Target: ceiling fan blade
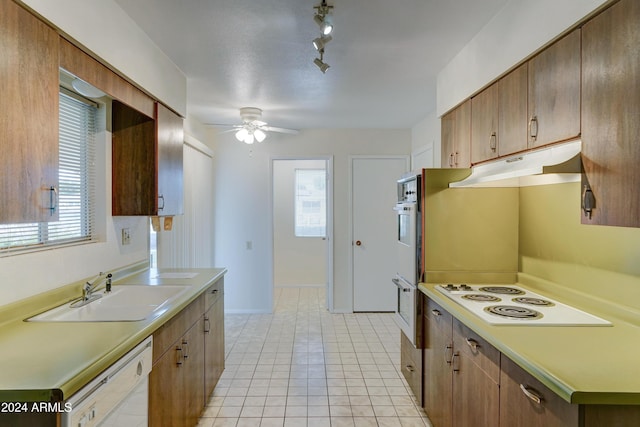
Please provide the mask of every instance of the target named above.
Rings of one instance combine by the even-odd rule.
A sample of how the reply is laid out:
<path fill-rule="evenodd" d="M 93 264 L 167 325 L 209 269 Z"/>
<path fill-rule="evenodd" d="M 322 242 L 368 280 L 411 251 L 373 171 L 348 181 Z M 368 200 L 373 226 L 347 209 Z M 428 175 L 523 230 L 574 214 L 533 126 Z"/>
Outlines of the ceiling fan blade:
<path fill-rule="evenodd" d="M 266 131 L 276 132 L 290 134 L 297 134 L 300 132 L 297 130 L 284 128 L 269 126 L 265 126 L 261 128 Z"/>
<path fill-rule="evenodd" d="M 219 128 L 230 128 L 237 129 L 242 127 L 242 125 L 232 124 L 224 124 L 210 123 L 206 123 L 203 125 L 207 126 Z"/>

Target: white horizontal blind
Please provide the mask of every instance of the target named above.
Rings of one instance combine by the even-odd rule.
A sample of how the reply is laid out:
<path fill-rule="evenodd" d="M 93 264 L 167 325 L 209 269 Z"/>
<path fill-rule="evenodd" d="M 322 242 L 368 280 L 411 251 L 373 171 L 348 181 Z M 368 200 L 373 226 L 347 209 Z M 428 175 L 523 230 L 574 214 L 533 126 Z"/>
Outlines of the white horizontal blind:
<path fill-rule="evenodd" d="M 95 185 L 94 181 L 95 159 L 95 142 L 97 107 L 81 101 L 61 91 L 60 97 L 59 142 L 59 177 L 58 198 L 59 220 L 55 222 L 12 224 L 0 225 L 0 255 L 38 248 L 91 240 L 94 232 L 94 215 Z"/>
<path fill-rule="evenodd" d="M 296 169 L 295 174 L 295 237 L 326 237 L 326 170 L 322 169 Z"/>

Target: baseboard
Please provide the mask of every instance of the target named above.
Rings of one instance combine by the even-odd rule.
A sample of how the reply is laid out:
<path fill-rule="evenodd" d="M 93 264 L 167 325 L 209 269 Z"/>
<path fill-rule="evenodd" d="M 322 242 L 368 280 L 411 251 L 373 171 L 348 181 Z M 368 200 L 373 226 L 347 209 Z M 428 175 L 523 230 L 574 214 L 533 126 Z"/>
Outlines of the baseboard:
<path fill-rule="evenodd" d="M 328 285 L 324 284 L 286 284 L 284 285 L 276 285 L 273 287 L 278 288 L 324 288 Z"/>

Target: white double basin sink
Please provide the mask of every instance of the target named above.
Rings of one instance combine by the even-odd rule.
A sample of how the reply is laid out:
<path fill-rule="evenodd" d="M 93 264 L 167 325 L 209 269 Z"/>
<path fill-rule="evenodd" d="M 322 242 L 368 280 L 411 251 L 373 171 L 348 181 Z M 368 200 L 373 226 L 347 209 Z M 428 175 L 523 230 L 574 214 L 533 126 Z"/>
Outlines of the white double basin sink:
<path fill-rule="evenodd" d="M 102 293 L 102 297 L 81 307 L 71 307 L 69 302 L 25 320 L 32 322 L 116 322 L 139 321 L 158 316 L 167 310 L 171 303 L 191 287 L 182 285 L 114 285 L 110 293 Z"/>

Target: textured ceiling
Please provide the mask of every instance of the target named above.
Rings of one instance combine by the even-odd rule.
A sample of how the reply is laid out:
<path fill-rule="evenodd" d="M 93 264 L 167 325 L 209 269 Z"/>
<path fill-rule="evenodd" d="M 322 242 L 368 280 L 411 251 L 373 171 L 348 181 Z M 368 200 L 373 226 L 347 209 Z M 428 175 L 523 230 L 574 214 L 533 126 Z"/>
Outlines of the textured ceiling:
<path fill-rule="evenodd" d="M 319 35 L 319 29 L 313 20 L 314 7 L 320 0 L 115 0 L 186 75 L 188 80 L 188 113 L 204 123 L 239 123 L 239 107 L 252 106 L 264 109 L 263 120 L 274 126 L 298 129 L 313 128 L 410 128 L 435 109 L 436 74 L 497 12 L 508 0 L 329 0 L 328 4 L 334 6 L 334 39 L 327 45 L 324 59 L 331 67 L 324 75 L 313 63 L 316 53 L 311 41 Z"/>

